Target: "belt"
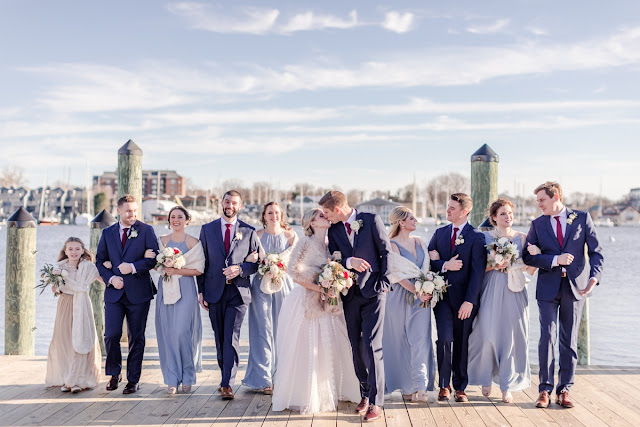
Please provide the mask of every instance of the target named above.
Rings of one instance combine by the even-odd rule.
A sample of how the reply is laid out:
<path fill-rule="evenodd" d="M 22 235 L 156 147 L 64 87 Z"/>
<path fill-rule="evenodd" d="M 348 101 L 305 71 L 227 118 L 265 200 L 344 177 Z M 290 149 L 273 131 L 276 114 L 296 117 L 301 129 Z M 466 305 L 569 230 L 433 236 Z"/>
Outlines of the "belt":
<path fill-rule="evenodd" d="M 562 271 L 561 273 L 561 277 L 563 278 L 567 277 L 567 275 L 566 271 Z"/>

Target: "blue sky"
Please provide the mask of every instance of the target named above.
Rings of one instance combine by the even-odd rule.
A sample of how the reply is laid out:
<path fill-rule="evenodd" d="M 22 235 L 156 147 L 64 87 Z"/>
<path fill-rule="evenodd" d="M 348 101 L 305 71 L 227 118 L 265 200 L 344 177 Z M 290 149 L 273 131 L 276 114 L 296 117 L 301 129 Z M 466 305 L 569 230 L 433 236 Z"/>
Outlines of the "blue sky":
<path fill-rule="evenodd" d="M 50 182 L 64 177 L 65 167 L 71 167 L 71 182 L 83 184 L 88 163 L 92 174 L 116 169 L 118 148 L 131 138 L 144 150 L 144 169 L 172 168 L 204 187 L 229 179 L 268 182 L 287 190 L 295 181 L 368 190 L 395 189 L 412 181 L 415 173 L 419 184 L 448 171 L 469 174 L 470 155 L 486 142 L 500 155 L 499 189 L 513 194 L 515 186 L 528 192 L 547 179 L 559 180 L 567 191 L 600 192 L 615 199 L 640 186 L 640 84 L 640 2 L 528 1 L 373 2 L 237 1 L 202 2 L 120 1 L 4 1 L 0 2 L 0 168 L 13 163 L 26 169 L 31 186 L 41 186 L 47 164 Z"/>

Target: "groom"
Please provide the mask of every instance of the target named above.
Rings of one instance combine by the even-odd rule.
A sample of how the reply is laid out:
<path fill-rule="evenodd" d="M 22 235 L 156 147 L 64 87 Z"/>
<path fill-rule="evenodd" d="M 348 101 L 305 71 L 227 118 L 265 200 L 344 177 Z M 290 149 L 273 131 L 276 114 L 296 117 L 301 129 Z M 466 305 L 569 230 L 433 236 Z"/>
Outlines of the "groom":
<path fill-rule="evenodd" d="M 222 202 L 223 216 L 201 227 L 200 239 L 205 255 L 205 272 L 197 278 L 200 304 L 204 310 L 208 311 L 214 333 L 218 364 L 222 372 L 220 391 L 223 400 L 234 399 L 233 387 L 239 362 L 239 345 L 240 329 L 251 298 L 250 287 L 250 276 L 257 272 L 257 263 L 245 261 L 248 256 L 258 251 L 260 243 L 254 228 L 236 218 L 242 207 L 242 198 L 239 192 L 231 190 L 224 194 Z"/>
<path fill-rule="evenodd" d="M 156 263 L 155 258 L 145 258 L 145 250 L 150 249 L 158 252 L 157 238 L 152 227 L 137 220 L 138 204 L 134 196 L 126 195 L 117 200 L 117 209 L 119 222 L 103 230 L 97 249 L 96 265 L 102 278 L 107 285 L 104 292 L 105 315 L 105 343 L 106 355 L 105 374 L 112 376 L 107 385 L 107 390 L 116 390 L 121 379 L 122 359 L 120 343 L 125 315 L 127 320 L 129 351 L 127 361 L 127 383 L 122 394 L 131 394 L 137 391 L 141 372 L 145 343 L 145 332 L 149 308 L 155 289 L 149 273 Z M 112 266 L 109 270 L 103 264 L 108 260 Z"/>
<path fill-rule="evenodd" d="M 555 357 L 554 352 L 559 322 L 559 337 L 560 341 L 558 383 L 556 390 L 556 404 L 569 408 L 575 406 L 568 392 L 573 384 L 577 358 L 577 346 L 578 332 L 584 301 L 600 281 L 603 265 L 602 251 L 591 216 L 586 212 L 570 209 L 564 206 L 561 185 L 554 182 L 547 182 L 535 188 L 537 202 L 543 214 L 532 222 L 526 240 L 528 245 L 536 245 L 540 251 L 528 250 L 523 252 L 524 263 L 539 268 L 536 292 L 540 316 L 541 331 L 538 349 L 539 357 L 539 396 L 535 405 L 540 408 L 548 407 L 554 384 Z M 585 247 L 588 254 L 588 266 L 585 257 Z"/>
<path fill-rule="evenodd" d="M 485 247 L 485 236 L 468 223 L 468 216 L 474 206 L 471 197 L 463 193 L 451 194 L 447 209 L 447 219 L 451 224 L 437 229 L 428 246 L 430 253 L 436 250 L 440 259 L 431 261 L 433 271 L 442 271 L 449 286 L 442 299 L 434 308 L 438 338 L 436 342 L 440 389 L 438 399 L 442 401 L 449 400 L 451 392 L 450 382 L 452 378 L 456 402 L 468 402 L 465 390 L 468 383 L 467 367 L 468 357 L 468 339 L 472 329 L 472 323 L 478 308 L 479 296 L 486 266 L 487 255 Z"/>
<path fill-rule="evenodd" d="M 320 199 L 319 204 L 328 220 L 333 224 L 328 231 L 329 249 L 331 253 L 339 251 L 342 265 L 346 268 L 357 271 L 357 286 L 353 286 L 343 298 L 345 319 L 352 349 L 355 371 L 360 383 L 362 400 L 355 410 L 359 413 L 365 413 L 365 421 L 372 421 L 381 417 L 384 400 L 384 370 L 382 350 L 382 341 L 386 294 L 390 286 L 386 275 L 388 254 L 391 250 L 389 240 L 383 222 L 377 215 L 369 213 L 359 213 L 348 205 L 345 195 L 338 191 L 330 191 Z"/>

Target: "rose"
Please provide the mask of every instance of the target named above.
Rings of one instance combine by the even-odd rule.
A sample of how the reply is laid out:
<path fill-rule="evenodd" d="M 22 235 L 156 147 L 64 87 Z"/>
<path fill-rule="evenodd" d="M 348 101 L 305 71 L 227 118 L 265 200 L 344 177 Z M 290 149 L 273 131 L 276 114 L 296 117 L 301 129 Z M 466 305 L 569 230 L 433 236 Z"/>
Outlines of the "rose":
<path fill-rule="evenodd" d="M 437 276 L 434 280 L 434 282 L 435 288 L 439 290 L 440 289 L 445 285 L 445 281 L 444 280 L 441 276 Z"/>
<path fill-rule="evenodd" d="M 174 268 L 179 269 L 181 269 L 186 263 L 186 261 L 184 257 L 183 256 L 179 256 L 175 261 L 174 264 Z"/>
<path fill-rule="evenodd" d="M 62 270 L 61 273 L 61 275 L 63 278 L 68 276 L 68 272 L 66 270 Z"/>
<path fill-rule="evenodd" d="M 414 283 L 415 288 L 415 292 L 418 293 L 421 291 L 423 284 L 423 282 L 418 280 Z"/>
<path fill-rule="evenodd" d="M 162 253 L 165 257 L 169 257 L 173 255 L 174 255 L 174 253 L 173 248 L 168 247 L 164 249 L 163 249 Z"/>
<path fill-rule="evenodd" d="M 500 246 L 503 246 L 509 243 L 508 239 L 506 237 L 502 237 L 498 239 L 497 242 Z"/>
<path fill-rule="evenodd" d="M 424 294 L 432 294 L 435 288 L 435 286 L 433 282 L 424 282 L 422 288 L 421 287 L 421 292 Z"/>
<path fill-rule="evenodd" d="M 346 281 L 347 283 L 347 288 L 348 286 L 349 288 L 353 285 L 353 281 L 349 276 L 349 279 L 348 277 Z"/>
<path fill-rule="evenodd" d="M 179 254 L 180 252 L 180 250 L 176 248 L 173 249 L 175 255 Z"/>
<path fill-rule="evenodd" d="M 55 268 L 52 270 L 52 274 L 55 275 L 60 275 L 62 274 L 62 270 L 59 268 Z"/>
<path fill-rule="evenodd" d="M 280 271 L 278 267 L 274 265 L 272 265 L 269 270 L 270 274 L 275 277 L 279 272 Z"/>
<path fill-rule="evenodd" d="M 164 263 L 165 267 L 170 268 L 174 266 L 174 260 L 171 258 L 166 258 L 164 261 Z"/>
<path fill-rule="evenodd" d="M 282 269 L 284 268 L 284 264 L 282 262 L 278 262 L 277 265 L 278 268 Z"/>
<path fill-rule="evenodd" d="M 272 262 L 274 262 L 278 261 L 278 258 L 276 254 L 269 254 L 268 256 L 267 254 L 267 259 Z"/>
<path fill-rule="evenodd" d="M 499 265 L 504 263 L 505 261 L 503 256 L 499 254 L 497 254 L 494 259 L 496 265 Z"/>

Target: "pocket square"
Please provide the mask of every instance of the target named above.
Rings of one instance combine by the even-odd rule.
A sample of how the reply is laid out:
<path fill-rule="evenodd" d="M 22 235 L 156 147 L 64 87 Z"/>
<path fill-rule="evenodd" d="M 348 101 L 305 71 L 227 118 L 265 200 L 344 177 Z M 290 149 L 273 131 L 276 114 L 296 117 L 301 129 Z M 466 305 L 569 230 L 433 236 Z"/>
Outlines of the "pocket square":
<path fill-rule="evenodd" d="M 574 241 L 579 239 L 580 235 L 582 230 L 581 225 L 578 225 L 578 227 L 575 234 L 573 239 Z"/>

